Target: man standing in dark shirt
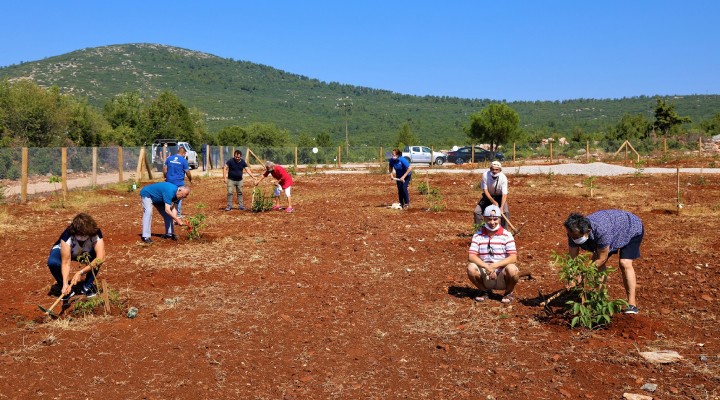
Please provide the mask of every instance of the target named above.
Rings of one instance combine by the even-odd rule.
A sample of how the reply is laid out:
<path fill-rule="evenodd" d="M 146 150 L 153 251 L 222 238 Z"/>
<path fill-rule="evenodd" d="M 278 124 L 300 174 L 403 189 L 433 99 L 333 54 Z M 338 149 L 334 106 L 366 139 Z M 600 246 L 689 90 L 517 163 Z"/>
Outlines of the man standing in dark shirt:
<path fill-rule="evenodd" d="M 253 178 L 254 182 L 256 180 L 242 156 L 242 152 L 239 150 L 235 150 L 233 158 L 227 161 L 224 167 L 223 172 L 224 180 L 227 186 L 227 204 L 226 211 L 231 211 L 233 203 L 233 195 L 235 191 L 237 195 L 238 210 L 245 210 L 243 202 L 242 185 L 243 187 L 243 171 L 245 171 Z"/>

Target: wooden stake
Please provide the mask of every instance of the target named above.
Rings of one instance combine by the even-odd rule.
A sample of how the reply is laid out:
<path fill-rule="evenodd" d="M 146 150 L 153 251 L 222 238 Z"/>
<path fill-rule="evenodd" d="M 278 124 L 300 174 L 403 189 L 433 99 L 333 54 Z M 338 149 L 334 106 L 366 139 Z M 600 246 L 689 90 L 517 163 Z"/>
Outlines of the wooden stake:
<path fill-rule="evenodd" d="M 123 178 L 123 162 L 122 147 L 118 147 L 118 166 L 119 178 L 118 183 L 123 183 L 124 179 Z"/>
<path fill-rule="evenodd" d="M 680 168 L 678 166 L 676 170 L 677 178 L 677 198 L 676 202 L 677 210 L 677 215 L 680 215 L 680 211 L 682 207 L 681 200 L 680 179 L 680 171 L 679 173 Z"/>
<path fill-rule="evenodd" d="M 110 312 L 110 305 L 108 292 L 106 280 L 102 278 L 101 282 L 103 301 L 104 299 L 104 307 L 105 315 L 108 315 Z"/>
<path fill-rule="evenodd" d="M 553 145 L 552 147 L 553 142 L 551 140 L 549 143 L 549 153 L 550 161 L 552 164 L 553 160 Z"/>
<path fill-rule="evenodd" d="M 590 140 L 586 141 L 586 160 L 588 163 L 590 159 L 589 146 L 589 141 Z"/>
<path fill-rule="evenodd" d="M 67 148 L 62 146 L 61 151 L 61 187 L 63 199 L 63 203 L 66 201 L 67 191 L 68 190 L 67 185 Z"/>
<path fill-rule="evenodd" d="M 91 183 L 93 187 L 97 186 L 97 162 L 98 160 L 97 147 L 93 147 L 92 150 L 92 176 Z"/>
<path fill-rule="evenodd" d="M 138 159 L 138 163 L 136 169 L 136 181 L 137 183 L 141 182 L 142 178 L 142 168 L 144 163 L 145 149 L 144 147 L 141 147 Z"/>
<path fill-rule="evenodd" d="M 28 147 L 23 147 L 21 153 L 22 157 L 21 166 L 21 202 L 24 203 L 27 201 L 28 177 Z"/>
<path fill-rule="evenodd" d="M 703 155 L 703 147 L 702 138 L 701 136 L 698 140 L 699 152 L 699 156 L 702 157 Z"/>

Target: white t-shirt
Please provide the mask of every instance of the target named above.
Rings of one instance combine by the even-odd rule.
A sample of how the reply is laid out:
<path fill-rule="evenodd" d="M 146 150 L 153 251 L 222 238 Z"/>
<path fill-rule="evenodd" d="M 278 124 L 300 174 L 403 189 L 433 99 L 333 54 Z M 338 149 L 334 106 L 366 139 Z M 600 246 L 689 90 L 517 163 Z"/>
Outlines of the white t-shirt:
<path fill-rule="evenodd" d="M 508 194 L 508 180 L 507 176 L 503 173 L 499 171 L 497 178 L 494 178 L 491 171 L 487 171 L 482 177 L 481 186 L 482 189 L 487 189 L 491 196 L 506 195 Z"/>

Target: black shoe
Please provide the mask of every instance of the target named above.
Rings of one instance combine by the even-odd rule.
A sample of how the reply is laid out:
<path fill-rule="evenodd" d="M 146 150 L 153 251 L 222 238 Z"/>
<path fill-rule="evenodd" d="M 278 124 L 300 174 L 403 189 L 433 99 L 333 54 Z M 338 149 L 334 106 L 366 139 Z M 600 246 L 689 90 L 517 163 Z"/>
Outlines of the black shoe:
<path fill-rule="evenodd" d="M 149 244 L 153 243 L 152 239 L 149 237 L 143 237 L 142 240 L 142 242 Z"/>
<path fill-rule="evenodd" d="M 70 293 L 63 297 L 62 300 L 64 304 L 67 304 L 71 297 L 73 297 L 76 293 L 72 288 L 70 292 Z"/>
<path fill-rule="evenodd" d="M 176 235 L 172 234 L 165 234 L 161 236 L 163 237 L 161 238 L 166 239 L 172 239 L 173 241 L 177 241 L 178 239 Z"/>
<path fill-rule="evenodd" d="M 97 290 L 95 286 L 93 285 L 88 288 L 83 286 L 82 289 L 82 293 L 88 298 L 92 298 L 96 296 L 97 296 Z"/>
<path fill-rule="evenodd" d="M 239 206 L 238 209 L 239 211 L 243 211 L 247 209 L 243 206 Z"/>
<path fill-rule="evenodd" d="M 624 311 L 625 314 L 638 314 L 639 312 L 639 308 L 638 310 L 637 306 L 632 305 L 628 305 L 626 309 Z"/>
<path fill-rule="evenodd" d="M 60 296 L 62 289 L 62 285 L 56 283 L 52 285 L 48 293 L 48 295 L 56 297 Z"/>

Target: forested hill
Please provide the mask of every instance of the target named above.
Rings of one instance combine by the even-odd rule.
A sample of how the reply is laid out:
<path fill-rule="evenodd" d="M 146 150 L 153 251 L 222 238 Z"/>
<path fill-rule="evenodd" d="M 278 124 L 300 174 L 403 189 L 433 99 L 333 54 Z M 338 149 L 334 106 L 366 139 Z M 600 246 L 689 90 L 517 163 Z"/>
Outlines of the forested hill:
<path fill-rule="evenodd" d="M 144 97 L 153 97 L 163 90 L 174 92 L 188 107 L 195 107 L 207 114 L 208 128 L 212 134 L 229 125 L 246 126 L 253 122 L 272 122 L 294 134 L 305 133 L 314 136 L 320 132 L 328 132 L 335 141 L 344 138 L 345 120 L 342 108 L 337 107 L 338 99 L 347 97 L 353 102 L 347 121 L 352 144 L 387 145 L 394 140 L 402 124 L 408 122 L 413 133 L 424 143 L 438 145 L 464 142 L 463 126 L 469 122 L 469 115 L 498 100 L 404 95 L 385 90 L 321 81 L 259 64 L 223 58 L 201 52 L 156 44 L 125 44 L 84 49 L 46 59 L 0 68 L 0 79 L 30 78 L 42 86 L 58 86 L 62 92 L 88 98 L 90 103 L 101 108 L 107 100 L 120 93 L 138 90 Z M 586 133 L 602 132 L 609 126 L 617 124 L 623 114 L 643 114 L 652 121 L 656 101 L 652 93 L 637 97 L 620 99 L 579 99 L 562 101 L 512 102 L 506 104 L 519 113 L 521 127 L 532 136 L 555 134 L 568 135 L 579 128 Z M 674 104 L 678 113 L 691 118 L 695 125 L 720 111 L 720 95 L 686 95 L 663 98 L 669 103 Z"/>

